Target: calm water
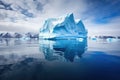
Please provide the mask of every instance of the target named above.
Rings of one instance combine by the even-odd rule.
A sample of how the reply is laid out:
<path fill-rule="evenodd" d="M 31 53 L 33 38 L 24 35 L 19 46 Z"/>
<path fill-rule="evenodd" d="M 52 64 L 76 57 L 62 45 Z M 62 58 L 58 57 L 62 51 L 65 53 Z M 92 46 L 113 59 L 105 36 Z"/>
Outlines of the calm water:
<path fill-rule="evenodd" d="M 0 39 L 0 80 L 69 80 L 96 80 L 120 80 L 120 40 L 107 40 L 103 39 L 91 40 L 77 41 L 79 40 L 59 40 L 55 41 L 43 40 L 32 40 L 34 39 L 29 40 L 11 39 Z"/>

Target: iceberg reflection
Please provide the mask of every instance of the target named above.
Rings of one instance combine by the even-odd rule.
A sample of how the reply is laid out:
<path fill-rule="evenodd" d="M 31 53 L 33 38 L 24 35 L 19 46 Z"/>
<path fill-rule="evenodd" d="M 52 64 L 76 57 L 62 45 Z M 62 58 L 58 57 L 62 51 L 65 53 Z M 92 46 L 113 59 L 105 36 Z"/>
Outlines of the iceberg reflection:
<path fill-rule="evenodd" d="M 82 42 L 77 40 L 58 40 L 54 41 L 48 40 L 40 40 L 39 43 L 40 44 L 39 47 L 40 53 L 41 51 L 44 55 L 46 60 L 52 61 L 53 60 L 68 61 L 73 62 L 75 58 L 76 57 L 77 57 L 81 58 L 83 53 L 86 51 L 87 47 L 87 39 L 84 39 Z"/>

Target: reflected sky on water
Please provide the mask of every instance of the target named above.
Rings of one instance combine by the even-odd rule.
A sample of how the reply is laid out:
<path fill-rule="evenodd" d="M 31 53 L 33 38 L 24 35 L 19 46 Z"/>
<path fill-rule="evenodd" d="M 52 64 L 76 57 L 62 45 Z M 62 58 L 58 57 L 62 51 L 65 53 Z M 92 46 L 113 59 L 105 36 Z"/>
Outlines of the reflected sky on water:
<path fill-rule="evenodd" d="M 38 40 L 32 39 L 28 40 L 14 39 L 0 39 L 0 80 L 54 80 L 52 79 L 59 80 L 68 80 L 66 79 L 73 80 L 80 80 L 80 79 L 84 80 L 88 80 L 92 79 L 97 80 L 120 80 L 120 68 L 119 70 L 120 64 L 120 50 L 119 48 L 120 42 L 119 40 L 109 41 L 104 39 L 88 40 L 78 41 L 80 40 L 58 40 L 54 41 L 46 40 Z"/>

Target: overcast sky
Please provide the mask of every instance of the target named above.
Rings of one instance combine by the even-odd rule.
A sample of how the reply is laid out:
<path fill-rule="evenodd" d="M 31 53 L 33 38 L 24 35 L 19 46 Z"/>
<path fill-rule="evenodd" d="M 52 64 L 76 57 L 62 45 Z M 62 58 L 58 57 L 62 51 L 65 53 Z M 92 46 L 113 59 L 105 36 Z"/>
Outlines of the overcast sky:
<path fill-rule="evenodd" d="M 57 17 L 70 13 L 74 13 L 75 18 L 77 19 L 81 19 L 88 30 L 89 31 L 89 35 L 103 34 L 116 35 L 120 35 L 120 0 L 0 0 L 0 32 L 39 32 L 40 26 L 41 28 L 44 23 L 44 20 L 48 18 Z"/>

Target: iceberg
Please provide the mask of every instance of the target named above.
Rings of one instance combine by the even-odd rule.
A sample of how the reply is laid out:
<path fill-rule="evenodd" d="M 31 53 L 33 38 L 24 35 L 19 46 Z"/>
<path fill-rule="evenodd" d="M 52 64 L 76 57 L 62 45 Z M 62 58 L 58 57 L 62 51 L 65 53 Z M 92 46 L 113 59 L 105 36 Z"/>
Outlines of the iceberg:
<path fill-rule="evenodd" d="M 45 22 L 42 28 L 40 28 L 39 39 L 70 39 L 83 38 L 87 38 L 87 31 L 82 21 L 81 20 L 77 21 L 74 19 L 74 17 L 73 13 L 69 14 L 66 14 L 68 15 L 57 18 L 50 18 L 46 20 L 45 21 Z"/>

